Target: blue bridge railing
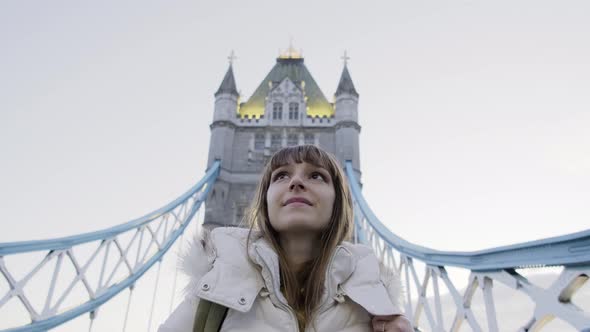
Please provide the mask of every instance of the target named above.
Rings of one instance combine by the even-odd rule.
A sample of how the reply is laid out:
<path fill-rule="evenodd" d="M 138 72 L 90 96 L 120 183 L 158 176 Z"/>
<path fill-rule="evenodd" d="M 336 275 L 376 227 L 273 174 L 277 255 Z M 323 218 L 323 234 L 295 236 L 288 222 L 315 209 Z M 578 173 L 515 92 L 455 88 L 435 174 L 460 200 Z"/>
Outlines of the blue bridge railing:
<path fill-rule="evenodd" d="M 474 331 L 505 331 L 503 313 L 506 308 L 496 308 L 494 286 L 500 284 L 529 299 L 534 308 L 529 317 L 520 317 L 519 331 L 543 331 L 551 329 L 551 321 L 557 319 L 566 322 L 572 330 L 585 331 L 590 328 L 590 315 L 572 301 L 586 283 L 590 274 L 590 230 L 572 234 L 491 249 L 471 252 L 452 252 L 435 250 L 413 244 L 399 237 L 379 221 L 364 199 L 351 163 L 347 162 L 345 166 L 354 198 L 355 210 L 355 236 L 358 241 L 372 246 L 384 265 L 401 275 L 406 291 L 404 301 L 405 313 L 418 331 L 460 331 L 464 322 Z M 105 230 L 58 239 L 0 244 L 0 271 L 9 290 L 4 294 L 0 294 L 0 317 L 8 302 L 15 299 L 24 307 L 30 319 L 26 322 L 8 326 L 0 319 L 0 331 L 47 331 L 85 313 L 90 313 L 90 331 L 98 308 L 126 288 L 132 292 L 136 281 L 164 257 L 166 253 L 183 233 L 206 198 L 219 173 L 220 164 L 217 160 L 200 181 L 183 195 L 166 206 L 143 217 Z M 4 261 L 8 258 L 32 252 L 44 253 L 42 259 L 22 277 L 17 278 Z M 51 264 L 53 268 L 47 280 L 46 295 L 41 305 L 32 301 L 25 289 L 32 280 Z M 548 266 L 559 267 L 560 271 L 550 287 L 540 287 L 530 280 L 522 271 Z M 73 307 L 64 305 L 76 285 L 83 285 L 86 299 L 77 301 Z M 61 289 L 55 285 L 63 282 L 60 272 L 65 264 L 72 266 L 76 275 Z M 78 248 L 89 245 L 93 248 L 88 258 L 80 259 Z M 474 308 L 474 300 L 478 292 L 483 299 L 483 315 Z M 451 308 L 442 300 L 445 287 L 451 299 Z M 97 282 L 90 281 L 91 268 L 97 271 Z M 451 269 L 464 271 L 457 280 Z M 122 331 L 127 326 L 128 304 Z M 452 321 L 448 321 L 449 309 L 453 309 Z M 117 258 L 107 264 L 107 257 Z M 147 330 L 151 329 L 151 313 Z M 151 309 L 152 314 L 155 301 L 155 294 Z"/>
<path fill-rule="evenodd" d="M 355 202 L 356 236 L 360 241 L 372 246 L 384 264 L 402 276 L 406 290 L 405 312 L 416 328 L 434 331 L 459 331 L 463 322 L 467 322 L 473 331 L 506 331 L 499 326 L 504 318 L 498 316 L 492 289 L 495 283 L 500 283 L 528 297 L 535 307 L 531 317 L 523 317 L 518 331 L 539 331 L 556 318 L 568 323 L 570 327 L 578 331 L 590 329 L 590 314 L 572 302 L 572 298 L 590 277 L 590 230 L 572 234 L 474 252 L 460 252 L 440 251 L 413 244 L 396 235 L 381 222 L 371 210 L 363 196 L 351 162 L 347 161 L 345 166 Z M 549 266 L 560 267 L 562 271 L 550 287 L 544 288 L 536 285 L 519 272 L 529 269 Z M 445 324 L 442 313 L 449 310 L 443 307 L 438 279 L 441 279 L 451 296 L 455 312 L 453 321 L 449 324 Z M 466 287 L 462 295 L 446 271 L 452 267 L 464 269 L 469 275 Z M 472 301 L 478 288 L 482 290 L 485 309 L 484 317 L 476 317 L 472 309 Z M 423 266 L 422 280 L 418 279 L 417 262 Z M 426 317 L 425 323 L 421 320 L 423 312 Z M 486 328 L 481 322 L 486 321 Z"/>
<path fill-rule="evenodd" d="M 220 162 L 216 161 L 201 180 L 183 195 L 167 205 L 141 218 L 104 230 L 73 236 L 49 240 L 6 243 L 0 243 L 0 271 L 9 287 L 8 293 L 0 295 L 0 314 L 10 299 L 18 298 L 30 317 L 30 322 L 6 328 L 6 321 L 0 322 L 1 332 L 46 331 L 86 313 L 91 313 L 90 320 L 94 319 L 94 312 L 103 304 L 125 289 L 133 290 L 134 284 L 144 273 L 161 260 L 168 250 L 183 233 L 197 211 L 201 206 L 219 173 Z M 21 279 L 15 278 L 5 263 L 5 256 L 16 255 L 37 251 L 46 252 L 42 260 L 36 265 Z M 36 306 L 29 296 L 30 292 L 24 291 L 28 284 L 39 272 L 51 264 L 54 268 L 47 286 L 47 295 L 42 306 Z M 64 303 L 72 293 L 75 286 L 82 284 L 86 292 L 86 299 L 78 303 L 72 308 L 64 308 Z M 75 279 L 65 281 L 68 286 L 60 292 L 56 292 L 56 284 L 64 282 L 60 272 L 65 264 L 72 264 L 76 274 Z M 77 248 L 84 245 L 95 246 L 87 262 L 77 260 Z M 98 265 L 99 276 L 97 283 L 90 282 L 87 272 L 91 267 Z M 114 251 L 116 260 L 113 264 L 107 264 L 107 260 L 112 259 Z M 123 331 L 127 320 L 126 316 Z"/>

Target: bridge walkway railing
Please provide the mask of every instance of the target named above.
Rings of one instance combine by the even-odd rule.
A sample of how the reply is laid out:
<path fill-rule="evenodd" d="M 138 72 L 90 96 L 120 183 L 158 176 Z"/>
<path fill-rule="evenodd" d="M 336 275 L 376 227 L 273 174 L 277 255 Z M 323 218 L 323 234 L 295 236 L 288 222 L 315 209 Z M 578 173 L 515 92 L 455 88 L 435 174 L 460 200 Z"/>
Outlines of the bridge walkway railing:
<path fill-rule="evenodd" d="M 406 291 L 404 301 L 405 313 L 419 331 L 463 331 L 466 325 L 474 331 L 505 331 L 502 312 L 507 310 L 496 306 L 497 298 L 493 290 L 501 285 L 526 298 L 534 305 L 530 317 L 520 317 L 519 331 L 546 331 L 556 319 L 567 323 L 570 328 L 580 331 L 590 330 L 590 315 L 573 301 L 590 276 L 590 230 L 552 238 L 474 252 L 452 252 L 435 250 L 413 244 L 403 239 L 384 226 L 371 210 L 363 196 L 351 163 L 347 162 L 345 166 L 352 190 L 355 207 L 355 236 L 357 240 L 371 246 L 384 264 L 402 277 Z M 0 244 L 0 271 L 9 290 L 4 294 L 0 294 L 0 318 L 8 302 L 19 302 L 25 309 L 31 321 L 7 327 L 0 321 L 0 332 L 46 331 L 85 314 L 90 318 L 89 331 L 101 306 L 126 289 L 130 291 L 123 326 L 125 332 L 131 299 L 136 282 L 153 266 L 157 264 L 157 275 L 151 302 L 148 331 L 152 329 L 152 323 L 162 259 L 174 243 L 180 238 L 206 198 L 219 172 L 219 162 L 215 162 L 199 182 L 183 195 L 166 206 L 143 217 L 106 230 L 58 239 Z M 31 252 L 44 252 L 43 258 L 21 277 L 17 278 L 5 262 L 6 257 L 26 254 Z M 540 287 L 525 275 L 527 270 L 549 266 L 561 268 L 559 274 L 548 287 Z M 40 275 L 43 269 L 48 278 L 40 301 L 33 301 L 28 290 L 31 280 Z M 70 301 L 74 287 L 84 288 L 85 300 Z M 474 302 L 478 294 L 483 300 L 483 316 L 476 312 Z M 67 264 L 75 271 L 74 277 L 66 280 L 62 274 Z M 85 259 L 80 259 L 79 248 L 91 246 L 92 250 Z M 449 305 L 454 310 L 452 322 L 448 320 Z M 451 270 L 461 270 L 459 280 Z M 444 302 L 444 296 L 450 297 L 450 303 Z"/>
<path fill-rule="evenodd" d="M 372 211 L 363 196 L 351 162 L 347 161 L 345 167 L 352 191 L 355 208 L 355 235 L 358 241 L 371 246 L 384 264 L 402 277 L 406 291 L 405 304 L 405 313 L 417 329 L 435 331 L 460 331 L 465 321 L 473 331 L 506 331 L 502 324 L 508 318 L 499 316 L 499 309 L 505 313 L 507 308 L 496 308 L 493 287 L 502 284 L 517 293 L 524 294 L 533 304 L 533 313 L 528 317 L 519 317 L 522 321 L 517 331 L 541 331 L 556 318 L 568 324 L 570 329 L 577 331 L 590 331 L 590 314 L 574 303 L 573 298 L 590 277 L 590 230 L 556 237 L 473 252 L 461 252 L 439 251 L 411 243 L 398 236 L 383 224 Z M 559 267 L 561 271 L 549 287 L 540 287 L 525 276 L 525 271 L 542 267 Z M 444 322 L 443 312 L 448 312 L 448 303 L 441 302 L 442 286 L 446 288 L 452 299 L 451 303 L 455 313 L 452 322 Z M 465 284 L 464 280 L 455 280 L 448 274 L 448 269 L 458 269 L 467 272 L 466 288 L 461 291 L 457 285 Z M 472 303 L 477 292 L 481 292 L 485 314 L 479 316 L 474 313 Z M 517 311 L 518 307 L 507 310 Z"/>
<path fill-rule="evenodd" d="M 0 297 L 0 332 L 48 331 L 88 312 L 90 320 L 89 331 L 101 306 L 126 289 L 130 290 L 123 326 L 125 332 L 131 299 L 136 282 L 151 268 L 157 264 L 157 276 L 150 309 L 148 330 L 151 330 L 161 263 L 164 256 L 185 230 L 205 200 L 219 172 L 220 162 L 215 161 L 201 180 L 180 197 L 163 207 L 138 219 L 104 230 L 57 239 L 7 243 L 0 243 L 0 281 L 8 285 L 8 291 Z M 17 278 L 6 263 L 7 256 L 18 258 L 32 252 L 44 253 L 41 260 L 31 268 L 22 278 Z M 14 303 L 15 299 L 23 306 L 30 319 L 26 322 L 8 322 L 12 317 L 3 316 L 9 301 Z M 30 284 L 36 279 L 46 279 L 42 288 L 43 294 L 39 294 Z M 81 285 L 84 290 L 84 300 L 80 298 L 73 290 Z M 91 247 L 90 255 L 80 260 L 81 252 Z M 74 276 L 65 272 L 68 268 L 74 271 Z"/>

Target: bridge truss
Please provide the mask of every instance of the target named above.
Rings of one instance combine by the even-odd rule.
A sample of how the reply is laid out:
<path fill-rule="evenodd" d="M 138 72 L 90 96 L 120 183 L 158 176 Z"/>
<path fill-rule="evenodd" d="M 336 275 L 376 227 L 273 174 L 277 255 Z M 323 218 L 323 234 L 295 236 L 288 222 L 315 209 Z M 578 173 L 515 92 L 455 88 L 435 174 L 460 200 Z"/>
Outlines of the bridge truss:
<path fill-rule="evenodd" d="M 590 314 L 571 301 L 590 277 L 590 230 L 573 234 L 475 252 L 452 252 L 435 250 L 413 244 L 397 236 L 381 223 L 365 201 L 351 163 L 347 162 L 345 167 L 354 198 L 355 210 L 355 239 L 372 247 L 385 266 L 401 275 L 406 290 L 404 300 L 405 313 L 418 331 L 463 331 L 466 327 L 474 331 L 504 331 L 501 314 L 496 305 L 494 288 L 501 285 L 528 298 L 535 308 L 529 317 L 523 317 L 518 331 L 543 331 L 553 319 L 558 318 L 579 331 L 590 331 Z M 57 239 L 11 243 L 0 243 L 0 271 L 9 290 L 4 294 L 0 293 L 0 318 L 10 301 L 17 300 L 26 310 L 31 321 L 15 326 L 6 326 L 0 321 L 0 332 L 47 331 L 84 314 L 88 314 L 90 331 L 99 308 L 125 289 L 130 291 L 123 327 L 124 332 L 127 325 L 131 295 L 138 280 L 152 267 L 157 266 L 156 290 L 160 274 L 160 263 L 173 244 L 180 238 L 206 198 L 219 173 L 220 162 L 216 161 L 199 182 L 179 198 L 162 208 L 136 220 L 101 231 Z M 5 258 L 26 254 L 32 252 L 44 253 L 43 258 L 21 277 L 16 277 L 5 262 Z M 546 266 L 560 267 L 560 273 L 549 287 L 540 287 L 530 280 L 523 271 Z M 49 276 L 47 286 L 42 289 L 41 301 L 33 301 L 28 283 L 43 271 Z M 478 315 L 473 308 L 473 301 L 478 294 L 483 299 L 484 315 Z M 73 289 L 81 286 L 86 297 L 82 300 L 68 301 Z M 443 300 L 444 288 L 450 297 L 454 314 L 451 322 L 448 318 L 448 305 Z M 154 291 L 149 319 L 148 332 L 152 329 L 152 316 L 156 300 Z M 69 278 L 62 273 L 67 264 L 76 272 Z M 79 255 L 82 247 L 91 249 L 83 260 Z M 452 269 L 462 270 L 458 278 L 448 271 Z"/>
<path fill-rule="evenodd" d="M 385 265 L 401 275 L 406 289 L 405 313 L 416 328 L 433 331 L 459 331 L 465 322 L 474 331 L 506 331 L 501 327 L 502 317 L 498 317 L 493 290 L 495 285 L 501 284 L 528 297 L 534 305 L 534 310 L 530 317 L 522 317 L 523 322 L 518 331 L 542 331 L 555 317 L 566 322 L 578 331 L 590 331 L 590 314 L 574 304 L 571 299 L 590 277 L 590 230 L 562 236 L 474 252 L 458 252 L 440 251 L 412 244 L 398 236 L 385 227 L 372 211 L 363 197 L 359 183 L 355 176 L 351 162 L 346 162 L 346 171 L 353 194 L 355 206 L 355 235 L 358 241 L 371 246 Z M 530 269 L 549 266 L 562 268 L 560 274 L 548 288 L 539 287 L 521 272 Z M 441 301 L 441 288 L 443 284 L 450 294 L 455 313 L 452 322 L 445 324 L 443 317 L 443 305 Z M 448 272 L 448 268 L 458 268 L 468 272 L 467 288 L 461 293 L 456 284 L 464 280 L 453 280 Z M 485 309 L 485 317 L 477 317 L 472 309 L 472 302 L 477 292 L 482 292 Z M 420 264 L 422 279 L 417 275 Z M 425 314 L 426 322 L 421 319 Z"/>
<path fill-rule="evenodd" d="M 30 324 L 6 328 L 0 321 L 0 328 L 2 332 L 46 331 L 88 312 L 91 321 L 90 330 L 99 307 L 125 289 L 133 290 L 137 281 L 154 265 L 160 266 L 159 262 L 185 230 L 197 211 L 205 200 L 219 172 L 220 161 L 216 161 L 199 182 L 184 194 L 169 204 L 141 218 L 105 230 L 58 239 L 11 243 L 0 243 L 0 271 L 9 286 L 8 292 L 0 295 L 0 315 L 9 300 L 17 298 L 25 308 L 30 318 Z M 44 258 L 20 279 L 15 278 L 5 263 L 5 256 L 25 254 L 30 252 L 45 252 Z M 42 303 L 35 304 L 33 297 L 40 297 L 33 291 L 26 291 L 31 280 L 48 267 L 52 268 Z M 64 306 L 73 295 L 73 289 L 81 284 L 85 291 L 85 300 L 75 299 L 75 306 Z M 77 252 L 92 247 L 90 256 L 85 261 L 78 259 Z M 75 271 L 73 278 L 62 272 L 66 269 L 66 265 L 71 265 Z M 126 328 L 129 309 L 128 304 L 122 331 Z M 56 292 L 56 285 L 65 283 L 67 287 L 59 287 L 61 292 Z M 150 308 L 152 313 L 155 303 L 155 296 Z"/>

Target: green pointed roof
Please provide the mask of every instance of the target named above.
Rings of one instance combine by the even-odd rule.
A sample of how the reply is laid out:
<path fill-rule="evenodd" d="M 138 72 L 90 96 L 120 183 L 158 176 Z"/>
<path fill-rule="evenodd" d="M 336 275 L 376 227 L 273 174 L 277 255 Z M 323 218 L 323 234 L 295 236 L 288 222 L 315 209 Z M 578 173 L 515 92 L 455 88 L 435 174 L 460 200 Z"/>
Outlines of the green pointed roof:
<path fill-rule="evenodd" d="M 357 97 L 359 96 L 355 88 L 348 70 L 346 64 L 345 64 L 335 95 L 337 96 L 343 93 L 347 93 L 353 95 Z"/>
<path fill-rule="evenodd" d="M 334 111 L 332 104 L 327 100 L 305 65 L 302 57 L 278 57 L 275 65 L 260 84 L 249 99 L 245 103 L 241 104 L 239 112 L 241 116 L 259 117 L 260 115 L 264 114 L 265 100 L 271 90 L 270 81 L 274 87 L 288 77 L 294 83 L 299 86 L 302 86 L 307 105 L 307 114 L 313 116 L 329 116 L 333 115 Z"/>
<path fill-rule="evenodd" d="M 236 86 L 232 65 L 230 63 L 230 65 L 227 71 L 219 88 L 215 94 L 215 96 L 216 96 L 222 93 L 229 93 L 237 96 L 238 92 Z"/>

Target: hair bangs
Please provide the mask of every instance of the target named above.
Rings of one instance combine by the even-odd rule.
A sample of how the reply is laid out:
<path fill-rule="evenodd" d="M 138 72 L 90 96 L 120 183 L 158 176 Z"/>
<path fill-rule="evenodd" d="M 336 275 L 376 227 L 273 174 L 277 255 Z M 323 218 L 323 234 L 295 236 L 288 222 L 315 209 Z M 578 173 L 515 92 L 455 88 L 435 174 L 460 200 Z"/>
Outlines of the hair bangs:
<path fill-rule="evenodd" d="M 283 166 L 293 163 L 301 163 L 305 162 L 315 166 L 325 168 L 333 176 L 336 172 L 330 156 L 322 150 L 313 145 L 299 145 L 301 146 L 296 146 L 284 148 L 274 154 L 269 162 L 270 170 L 271 172 Z"/>

